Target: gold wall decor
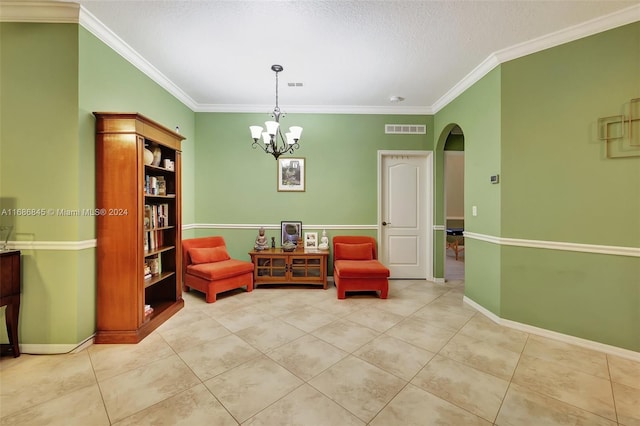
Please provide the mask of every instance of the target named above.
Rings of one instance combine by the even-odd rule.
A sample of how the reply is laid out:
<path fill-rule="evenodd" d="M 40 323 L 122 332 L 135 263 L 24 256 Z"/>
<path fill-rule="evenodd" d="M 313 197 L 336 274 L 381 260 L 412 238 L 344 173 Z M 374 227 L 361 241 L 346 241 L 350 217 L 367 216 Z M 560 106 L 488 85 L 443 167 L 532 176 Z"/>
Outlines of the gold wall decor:
<path fill-rule="evenodd" d="M 604 117 L 598 119 L 598 138 L 605 142 L 605 150 L 607 158 L 620 158 L 640 156 L 640 98 L 633 98 L 628 103 L 628 114 L 626 114 Z"/>

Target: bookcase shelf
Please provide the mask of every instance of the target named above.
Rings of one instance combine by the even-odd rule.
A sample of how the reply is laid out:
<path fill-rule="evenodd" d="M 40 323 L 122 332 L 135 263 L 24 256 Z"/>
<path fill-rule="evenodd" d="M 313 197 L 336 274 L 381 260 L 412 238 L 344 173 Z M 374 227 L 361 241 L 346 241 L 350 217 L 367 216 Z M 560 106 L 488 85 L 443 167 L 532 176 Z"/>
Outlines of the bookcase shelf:
<path fill-rule="evenodd" d="M 97 217 L 97 274 L 98 278 L 96 343 L 137 343 L 184 306 L 182 297 L 181 252 L 181 143 L 184 137 L 137 113 L 94 112 L 96 119 L 96 180 L 97 208 L 126 210 L 129 214 L 117 216 L 103 215 Z M 173 164 L 173 170 L 160 166 L 145 164 L 144 157 L 145 147 L 161 158 L 159 164 Z M 145 278 L 151 272 L 151 277 Z"/>
<path fill-rule="evenodd" d="M 146 193 L 144 194 L 145 198 L 166 198 L 173 199 L 177 196 L 174 194 L 163 195 L 159 195 L 147 194 Z"/>
<path fill-rule="evenodd" d="M 152 171 L 155 173 L 164 173 L 171 174 L 175 173 L 175 170 L 171 170 L 163 167 L 151 165 L 145 165 L 145 168 L 150 171 Z"/>
<path fill-rule="evenodd" d="M 174 249 L 176 247 L 174 246 L 165 246 L 150 250 L 144 251 L 144 257 L 146 258 L 163 252 Z"/>
<path fill-rule="evenodd" d="M 170 272 L 163 272 L 160 274 L 144 280 L 144 284 L 145 288 L 152 286 L 168 278 L 169 278 L 175 274 L 176 273 L 172 271 Z"/>

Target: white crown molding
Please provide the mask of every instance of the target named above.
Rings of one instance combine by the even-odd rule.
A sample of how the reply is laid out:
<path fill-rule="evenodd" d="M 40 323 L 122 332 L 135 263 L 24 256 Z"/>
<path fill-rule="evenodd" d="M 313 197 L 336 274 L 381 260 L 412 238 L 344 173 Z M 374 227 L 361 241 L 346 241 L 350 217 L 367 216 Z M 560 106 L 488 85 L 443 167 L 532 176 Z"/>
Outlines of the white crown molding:
<path fill-rule="evenodd" d="M 359 106 L 355 105 L 351 106 L 339 105 L 320 106 L 310 105 L 289 105 L 281 108 L 284 113 L 302 113 L 325 114 L 356 114 L 379 115 L 432 115 L 434 112 L 431 107 L 419 106 Z M 227 112 L 250 113 L 263 113 L 270 114 L 273 110 L 273 105 L 228 105 L 206 104 L 197 104 L 194 112 Z"/>
<path fill-rule="evenodd" d="M 637 257 L 640 257 L 640 248 L 635 247 L 615 246 L 600 245 L 551 241 L 533 240 L 499 237 L 471 232 L 465 231 L 463 237 L 500 245 L 533 248 L 568 251 L 611 255 Z"/>
<path fill-rule="evenodd" d="M 65 251 L 82 250 L 97 247 L 97 239 L 90 239 L 92 240 L 74 241 L 8 241 L 7 245 L 10 249 L 19 250 L 61 250 Z"/>
<path fill-rule="evenodd" d="M 494 53 L 494 55 L 500 63 L 502 63 L 534 53 L 567 43 L 592 35 L 635 22 L 640 20 L 640 4 L 639 4 L 573 26 L 533 39 Z"/>
<path fill-rule="evenodd" d="M 195 101 L 150 63 L 112 31 L 107 27 L 85 8 L 81 6 L 80 11 L 79 23 L 86 29 L 146 75 L 166 90 L 177 99 L 191 109 L 195 111 L 196 105 Z"/>
<path fill-rule="evenodd" d="M 434 103 L 431 109 L 436 113 L 446 106 L 497 66 L 505 62 L 592 35 L 635 22 L 640 20 L 640 4 L 638 4 L 598 18 L 531 40 L 516 45 L 493 53 L 486 58 L 483 62 L 476 67 L 459 82 Z"/>
<path fill-rule="evenodd" d="M 30 22 L 53 23 L 79 23 L 79 12 L 80 8 L 79 4 L 64 2 L 42 2 L 20 1 L 2 1 L 0 4 L 0 22 Z"/>
<path fill-rule="evenodd" d="M 476 67 L 460 81 L 445 93 L 441 98 L 436 101 L 432 107 L 435 114 L 447 105 L 472 86 L 497 66 L 500 64 L 494 54 L 492 54 Z"/>
<path fill-rule="evenodd" d="M 520 331 L 552 339 L 566 343 L 609 354 L 636 361 L 640 361 L 640 353 L 630 350 L 585 339 L 549 330 L 518 322 L 502 318 L 485 308 L 481 305 L 466 296 L 463 297 L 464 302 L 471 306 L 475 309 L 494 322 L 499 325 L 511 328 Z"/>
<path fill-rule="evenodd" d="M 431 106 L 402 107 L 397 105 L 391 106 L 298 106 L 285 108 L 291 113 L 370 114 L 434 115 L 501 63 L 624 25 L 640 21 L 640 4 L 618 11 L 499 51 L 491 54 Z M 84 8 L 75 3 L 59 2 L 34 2 L 2 1 L 0 9 L 0 21 L 13 22 L 68 22 L 80 24 L 184 104 L 194 112 L 267 112 L 273 109 L 260 106 L 242 105 L 217 105 L 196 103 L 192 98 L 165 76 Z"/>

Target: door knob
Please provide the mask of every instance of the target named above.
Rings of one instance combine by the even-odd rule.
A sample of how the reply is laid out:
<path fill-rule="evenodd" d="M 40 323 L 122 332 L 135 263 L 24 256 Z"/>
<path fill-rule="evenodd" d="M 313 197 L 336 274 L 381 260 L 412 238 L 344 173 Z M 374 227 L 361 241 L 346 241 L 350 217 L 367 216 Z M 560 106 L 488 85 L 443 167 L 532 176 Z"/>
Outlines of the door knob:
<path fill-rule="evenodd" d="M 389 225 L 391 224 L 385 221 L 383 221 L 382 224 L 384 226 Z"/>

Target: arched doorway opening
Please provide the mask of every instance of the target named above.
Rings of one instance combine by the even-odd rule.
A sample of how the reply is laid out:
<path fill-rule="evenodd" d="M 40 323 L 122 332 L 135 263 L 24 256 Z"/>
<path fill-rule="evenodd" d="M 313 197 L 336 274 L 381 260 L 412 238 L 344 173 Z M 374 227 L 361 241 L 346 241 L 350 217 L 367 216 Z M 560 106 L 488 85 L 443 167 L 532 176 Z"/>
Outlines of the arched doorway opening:
<path fill-rule="evenodd" d="M 460 125 L 454 124 L 445 129 L 442 136 L 444 140 L 442 145 L 444 171 L 443 182 L 444 188 L 443 199 L 445 236 L 444 265 L 444 275 L 445 281 L 464 281 L 464 262 L 465 258 L 463 230 L 464 229 L 464 133 Z"/>

